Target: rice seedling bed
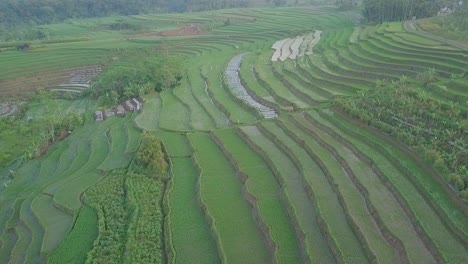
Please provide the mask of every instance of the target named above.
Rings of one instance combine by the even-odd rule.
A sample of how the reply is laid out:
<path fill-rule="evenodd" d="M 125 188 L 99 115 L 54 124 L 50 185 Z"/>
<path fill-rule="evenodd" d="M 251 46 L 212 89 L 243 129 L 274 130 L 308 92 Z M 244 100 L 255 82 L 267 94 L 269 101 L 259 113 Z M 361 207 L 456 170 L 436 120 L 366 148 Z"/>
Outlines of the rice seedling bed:
<path fill-rule="evenodd" d="M 365 89 L 373 83 L 368 82 L 370 81 L 359 79 L 359 78 L 343 76 L 335 73 L 329 69 L 323 62 L 321 58 L 317 57 L 307 57 L 306 60 L 307 64 L 312 71 L 318 74 L 323 79 L 334 80 L 332 81 L 343 86 L 347 89 L 355 91 L 359 89 Z"/>
<path fill-rule="evenodd" d="M 274 97 L 270 94 L 268 90 L 263 87 L 259 82 L 254 73 L 254 64 L 257 57 L 251 54 L 248 54 L 243 61 L 239 70 L 239 76 L 241 81 L 248 90 L 247 91 L 254 99 L 255 97 L 258 102 L 261 98 L 263 104 L 267 105 L 275 105 L 274 109 L 277 110 L 278 108 L 278 103 L 276 102 Z"/>
<path fill-rule="evenodd" d="M 279 263 L 295 263 L 300 262 L 301 253 L 298 238 L 291 223 L 282 198 L 282 192 L 280 186 L 268 165 L 253 151 L 249 147 L 232 129 L 227 130 L 219 130 L 214 133 L 233 157 L 238 165 L 241 171 L 248 177 L 245 184 L 247 189 L 257 200 L 260 215 L 267 226 L 272 238 L 276 245 L 275 259 Z"/>
<path fill-rule="evenodd" d="M 38 218 L 41 224 L 44 228 L 44 236 L 41 242 L 42 245 L 41 250 L 41 254 L 45 255 L 49 255 L 57 248 L 72 226 L 73 220 L 73 216 L 61 210 L 54 206 L 53 201 L 51 196 L 44 194 L 38 194 L 33 200 L 31 205 L 32 209 Z"/>
<path fill-rule="evenodd" d="M 99 165 L 99 169 L 108 171 L 119 168 L 124 167 L 129 163 L 131 157 L 126 155 L 126 151 L 128 142 L 128 136 L 126 126 L 124 122 L 120 122 L 108 130 L 107 134 L 110 146 L 109 147 L 109 153 L 106 157 L 104 161 Z M 124 120 L 128 122 L 131 121 L 128 115 Z"/>
<path fill-rule="evenodd" d="M 200 175 L 190 157 L 177 157 L 171 158 L 172 166 L 172 187 L 168 194 L 169 206 L 169 221 L 171 236 L 171 241 L 175 251 L 174 258 L 175 263 L 187 263 L 191 262 L 206 263 L 216 263 L 220 261 L 218 254 L 217 247 L 209 226 L 197 201 L 197 186 Z M 188 142 L 176 142 L 179 144 L 188 144 Z"/>
<path fill-rule="evenodd" d="M 407 216 L 394 196 L 379 178 L 369 165 L 364 162 L 349 149 L 337 141 L 335 137 L 322 130 L 315 125 L 312 124 L 307 126 L 314 131 L 322 140 L 334 148 L 338 154 L 348 163 L 356 178 L 360 185 L 366 190 L 365 192 L 371 202 L 385 225 L 392 232 L 394 236 L 399 238 L 406 249 L 406 253 L 410 262 L 420 261 L 429 262 L 435 261 L 412 226 L 411 221 Z"/>
<path fill-rule="evenodd" d="M 178 131 L 187 131 L 191 130 L 190 123 L 190 112 L 186 105 L 180 102 L 174 95 L 171 90 L 167 90 L 160 93 L 161 103 L 161 109 L 160 120 L 159 124 L 160 128 L 169 130 Z"/>
<path fill-rule="evenodd" d="M 234 170 L 213 141 L 210 138 L 208 134 L 197 133 L 188 135 L 190 141 L 194 148 L 194 154 L 201 171 L 199 189 L 201 200 L 206 208 L 207 213 L 211 215 L 213 219 L 213 225 L 219 236 L 219 241 L 223 254 L 221 258 L 232 263 L 264 263 L 268 261 L 268 255 L 266 246 L 261 236 L 251 213 L 251 209 L 247 202 L 243 199 L 241 183 L 235 174 Z M 230 205 L 228 208 L 226 204 Z"/>
<path fill-rule="evenodd" d="M 406 43 L 399 42 L 392 38 L 392 35 L 386 35 L 382 36 L 377 36 L 371 40 L 376 41 L 381 45 L 385 45 L 386 47 L 402 51 L 406 53 L 414 53 L 424 55 L 432 56 L 436 56 L 442 59 L 447 58 L 454 59 L 455 61 L 464 62 L 459 58 L 466 58 L 468 55 L 461 50 L 454 50 L 432 49 L 426 46 L 421 46 L 417 47 L 404 44 Z"/>
<path fill-rule="evenodd" d="M 296 108 L 305 108 L 309 105 L 303 101 L 295 95 L 286 87 L 283 84 L 273 73 L 271 69 L 272 65 L 269 65 L 268 58 L 269 54 L 265 53 L 258 57 L 255 65 L 254 70 L 257 74 L 257 79 L 262 79 L 264 83 L 270 87 L 272 91 L 276 93 L 279 97 L 283 98 Z"/>
<path fill-rule="evenodd" d="M 324 90 L 320 91 L 318 87 L 317 87 L 308 80 L 297 71 L 295 64 L 288 62 L 284 63 L 281 74 L 284 74 L 284 78 L 288 80 L 293 85 L 298 88 L 302 92 L 308 95 L 312 100 L 321 102 L 322 101 L 326 101 L 331 99 L 332 95 L 323 91 Z M 274 64 L 275 69 L 276 68 Z"/>
<path fill-rule="evenodd" d="M 426 69 L 431 67 L 436 69 L 440 74 L 444 76 L 448 76 L 452 72 L 456 71 L 457 74 L 462 70 L 458 67 L 446 65 L 442 65 L 442 63 L 436 63 L 432 61 L 425 59 L 419 59 L 413 56 L 411 57 L 405 57 L 398 54 L 392 54 L 387 51 L 384 53 L 378 49 L 377 49 L 370 44 L 366 42 L 358 46 L 358 50 L 359 49 L 366 54 L 377 60 L 380 60 L 386 62 L 400 64 L 409 66 L 412 68 L 419 68 Z"/>
<path fill-rule="evenodd" d="M 366 258 L 370 259 L 374 258 L 379 262 L 389 261 L 390 263 L 398 260 L 395 252 L 391 245 L 386 241 L 380 232 L 376 224 L 370 215 L 363 196 L 357 189 L 350 178 L 350 172 L 345 170 L 345 163 L 323 146 L 321 139 L 315 134 L 311 133 L 310 127 L 306 123 L 302 123 L 303 120 L 297 119 L 297 122 L 302 124 L 300 128 L 304 133 L 308 133 L 311 141 L 317 142 L 315 146 L 309 145 L 311 149 L 327 166 L 330 179 L 336 186 L 333 191 L 336 191 L 341 203 L 337 206 L 342 206 L 348 222 L 351 233 L 353 233 L 357 242 L 365 252 Z M 343 245 L 339 235 L 336 235 L 338 242 L 345 256 L 352 256 L 354 250 L 359 250 L 359 248 L 349 248 L 348 242 Z"/>
<path fill-rule="evenodd" d="M 450 58 L 445 55 L 439 55 L 431 53 L 426 53 L 410 51 L 406 51 L 400 48 L 389 47 L 383 44 L 377 38 L 372 38 L 365 43 L 374 50 L 378 50 L 383 53 L 390 55 L 401 57 L 402 56 L 408 58 L 419 61 L 420 60 L 425 62 L 426 64 L 431 65 L 429 62 L 435 65 L 440 65 L 439 68 L 442 67 L 448 69 L 452 67 L 461 68 L 466 67 L 467 65 L 466 61 Z"/>
<path fill-rule="evenodd" d="M 194 129 L 198 131 L 206 131 L 215 128 L 215 123 L 202 106 L 195 100 L 193 100 L 193 94 L 190 86 L 187 82 L 186 77 L 185 80 L 180 86 L 176 87 L 173 91 L 174 95 L 180 99 L 189 109 L 191 125 L 190 126 Z"/>
<path fill-rule="evenodd" d="M 363 138 L 359 137 L 350 137 L 349 132 L 345 133 L 334 125 L 334 131 L 338 133 L 351 142 L 356 148 L 370 156 L 377 166 L 381 170 L 410 207 L 416 220 L 417 225 L 421 226 L 423 232 L 432 240 L 434 245 L 440 253 L 444 261 L 453 261 L 458 262 L 468 258 L 466 257 L 461 243 L 445 225 L 438 214 L 432 209 L 429 203 L 413 184 L 412 182 L 408 180 L 396 166 L 396 165 L 389 161 L 386 155 L 368 145 L 371 142 L 376 142 L 376 137 L 368 132 L 361 130 L 354 133 L 365 135 Z M 456 217 L 463 218 L 465 217 L 457 213 L 456 209 L 452 214 L 448 214 L 452 219 Z M 349 122 L 339 117 L 341 124 L 346 124 L 347 130 L 351 126 Z M 337 115 L 327 115 L 329 119 L 335 119 Z M 453 224 L 459 227 L 462 222 L 454 221 Z M 391 154 L 395 151 L 387 147 Z M 440 191 L 437 191 L 438 196 L 443 195 Z M 378 139 L 376 144 L 381 144 Z M 425 182 L 429 182 L 427 176 Z M 321 124 L 326 121 L 320 120 Z M 384 145 L 388 146 L 388 142 Z M 442 200 L 436 199 L 440 202 Z"/>
<path fill-rule="evenodd" d="M 373 65 L 380 68 L 388 68 L 391 70 L 395 69 L 395 73 L 401 72 L 404 74 L 411 76 L 417 75 L 418 73 L 423 72 L 426 68 L 416 65 L 407 65 L 400 63 L 392 61 L 382 60 L 378 58 L 373 54 L 368 53 L 358 46 L 349 46 L 347 50 L 348 55 L 353 58 L 353 60 Z"/>
<path fill-rule="evenodd" d="M 313 92 L 311 96 L 309 92 L 312 90 L 310 90 L 305 88 L 299 83 L 294 79 L 285 74 L 282 68 L 276 67 L 273 64 L 272 70 L 274 75 L 279 79 L 280 79 L 284 86 L 292 93 L 298 98 L 301 98 L 302 101 L 308 104 L 308 106 L 316 105 L 320 102 L 316 99 L 318 97 Z"/>
<path fill-rule="evenodd" d="M 83 206 L 80 210 L 72 229 L 59 246 L 48 259 L 46 263 L 59 264 L 64 262 L 74 264 L 84 263 L 86 260 L 87 254 L 92 248 L 94 241 L 98 235 L 98 230 L 97 225 L 98 218 L 95 210 L 88 206 Z"/>
<path fill-rule="evenodd" d="M 141 128 L 148 131 L 154 131 L 158 130 L 161 117 L 161 99 L 157 94 L 153 93 L 144 97 L 145 100 L 145 104 L 143 108 L 142 113 L 138 115 L 135 119 L 135 123 Z"/>
<path fill-rule="evenodd" d="M 284 190 L 285 194 L 288 198 L 292 211 L 296 218 L 299 229 L 304 233 L 305 249 L 312 260 L 316 259 L 318 261 L 331 262 L 335 261 L 326 239 L 321 233 L 317 219 L 317 212 L 312 201 L 307 194 L 305 189 L 303 176 L 290 158 L 280 149 L 276 146 L 274 142 L 264 136 L 256 127 L 251 126 L 241 128 L 244 133 L 261 149 L 265 152 L 269 159 L 277 166 L 278 172 L 283 182 Z"/>

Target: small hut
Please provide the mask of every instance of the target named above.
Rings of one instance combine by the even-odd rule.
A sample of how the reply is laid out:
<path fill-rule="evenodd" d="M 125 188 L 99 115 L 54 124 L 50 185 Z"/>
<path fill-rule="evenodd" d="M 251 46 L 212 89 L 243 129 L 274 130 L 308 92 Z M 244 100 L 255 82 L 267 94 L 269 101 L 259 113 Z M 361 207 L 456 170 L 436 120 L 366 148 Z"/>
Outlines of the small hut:
<path fill-rule="evenodd" d="M 124 107 L 126 111 L 135 111 L 135 107 L 131 102 L 131 100 L 128 100 L 124 102 Z"/>
<path fill-rule="evenodd" d="M 102 111 L 95 111 L 95 115 L 94 116 L 96 121 L 103 121 L 104 119 Z"/>
<path fill-rule="evenodd" d="M 123 106 L 122 105 L 118 105 L 116 108 L 116 112 L 115 110 L 117 116 L 125 116 L 126 112 Z"/>
<path fill-rule="evenodd" d="M 137 111 L 141 111 L 142 107 L 142 105 L 137 99 L 133 98 L 132 97 L 131 101 L 134 106 L 135 106 L 135 110 Z"/>
<path fill-rule="evenodd" d="M 115 115 L 114 111 L 111 109 L 107 109 L 105 110 L 104 111 L 104 116 L 106 119 Z"/>

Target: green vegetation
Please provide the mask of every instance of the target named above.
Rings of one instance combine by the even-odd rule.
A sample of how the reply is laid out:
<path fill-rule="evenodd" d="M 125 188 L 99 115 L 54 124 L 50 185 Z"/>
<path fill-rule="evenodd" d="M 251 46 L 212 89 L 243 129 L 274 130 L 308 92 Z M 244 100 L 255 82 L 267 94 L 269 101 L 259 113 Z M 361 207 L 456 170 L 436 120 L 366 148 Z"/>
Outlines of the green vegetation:
<path fill-rule="evenodd" d="M 466 144 L 468 137 L 467 110 L 461 110 L 453 103 L 449 105 L 442 104 L 430 98 L 423 92 L 411 87 L 402 80 L 396 83 L 383 85 L 362 93 L 351 99 L 343 99 L 338 101 L 338 106 L 342 109 L 366 123 L 394 136 L 394 137 L 417 150 L 439 173 L 446 176 L 453 186 L 465 194 L 468 187 L 468 168 L 465 161 L 468 160 L 468 148 Z"/>
<path fill-rule="evenodd" d="M 95 210 L 88 206 L 86 206 L 81 209 L 75 222 L 73 228 L 62 243 L 48 260 L 48 263 L 63 263 L 64 261 L 68 263 L 84 263 L 88 252 L 93 246 L 93 242 L 96 238 L 98 234 L 98 217 Z"/>
<path fill-rule="evenodd" d="M 23 26 L 0 33 L 0 38 L 12 40 L 0 43 L 0 113 L 7 113 L 17 106 L 17 113 L 0 119 L 0 263 L 289 263 L 467 263 L 468 225 L 466 156 L 467 82 L 468 53 L 462 44 L 435 36 L 436 31 L 423 31 L 421 24 L 443 18 L 356 26 L 360 19 L 355 1 L 335 1 L 340 7 L 327 6 L 235 9 L 174 14 L 147 14 L 81 19 L 81 11 L 68 7 L 74 13 L 55 12 L 54 22 L 74 16 L 64 23 Z M 421 8 L 428 1 L 363 1 L 372 7 L 373 21 L 396 20 L 434 10 Z M 159 1 L 159 12 L 222 8 L 228 5 L 295 5 L 310 1 L 260 1 L 245 1 L 191 1 Z M 113 109 L 127 99 L 137 97 L 144 99 L 142 111 L 94 120 L 95 110 Z M 154 12 L 144 0 L 132 9 L 123 2 L 98 1 L 102 8 L 89 15 Z M 444 19 L 443 28 L 455 32 L 464 32 L 446 21 L 459 18 L 457 13 Z M 23 23 L 43 23 L 40 13 L 30 13 Z M 55 88 L 72 89 L 79 82 L 75 97 L 66 97 Z M 272 47 L 279 45 L 283 52 L 277 61 Z M 44 9 L 56 2 L 44 1 Z"/>

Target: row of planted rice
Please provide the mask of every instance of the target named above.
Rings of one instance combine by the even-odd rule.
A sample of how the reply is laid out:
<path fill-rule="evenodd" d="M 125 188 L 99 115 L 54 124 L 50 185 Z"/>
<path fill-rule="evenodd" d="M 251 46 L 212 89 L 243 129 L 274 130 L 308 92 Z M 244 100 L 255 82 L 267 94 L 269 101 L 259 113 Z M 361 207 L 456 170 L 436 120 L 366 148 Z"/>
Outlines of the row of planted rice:
<path fill-rule="evenodd" d="M 313 54 L 314 46 L 319 42 L 321 37 L 322 31 L 316 30 L 318 31 L 294 38 L 288 38 L 276 41 L 271 48 L 275 50 L 272 56 L 271 61 L 284 61 L 288 59 L 288 58 L 294 60 L 299 57 Z"/>

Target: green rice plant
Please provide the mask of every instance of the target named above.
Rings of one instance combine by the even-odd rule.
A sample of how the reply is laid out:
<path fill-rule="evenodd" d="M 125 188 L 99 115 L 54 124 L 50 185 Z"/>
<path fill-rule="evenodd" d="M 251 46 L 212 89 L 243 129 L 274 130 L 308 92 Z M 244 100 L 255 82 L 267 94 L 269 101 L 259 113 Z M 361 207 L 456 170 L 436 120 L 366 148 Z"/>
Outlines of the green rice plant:
<path fill-rule="evenodd" d="M 127 146 L 127 137 L 126 132 L 127 134 L 126 126 L 124 122 L 120 122 L 108 130 L 107 134 L 109 141 L 109 153 L 106 157 L 104 161 L 99 165 L 99 169 L 108 171 L 124 166 L 129 163 L 131 157 L 125 153 Z M 131 119 L 126 118 L 127 123 Z"/>
<path fill-rule="evenodd" d="M 135 119 L 137 126 L 147 131 L 154 131 L 158 130 L 161 117 L 161 99 L 157 94 L 153 93 L 144 97 L 145 101 L 145 104 L 143 108 L 142 113 L 138 115 Z"/>
<path fill-rule="evenodd" d="M 186 105 L 182 104 L 180 100 L 175 97 L 171 90 L 168 90 L 160 93 L 161 102 L 160 127 L 168 130 L 179 131 L 186 131 L 191 130 L 190 123 L 190 114 L 189 110 Z"/>
<path fill-rule="evenodd" d="M 196 188 L 199 176 L 192 159 L 188 157 L 171 157 L 172 167 L 172 186 L 168 193 L 169 208 L 170 208 L 168 219 L 172 241 L 171 241 L 175 251 L 174 262 L 179 263 L 197 262 L 202 263 L 216 263 L 220 261 L 218 256 L 217 247 L 212 236 L 209 226 L 204 217 L 202 211 L 197 202 Z M 187 144 L 189 142 L 171 141 L 171 144 Z M 168 141 L 164 141 L 169 148 Z M 190 236 L 186 235 L 190 232 Z"/>
<path fill-rule="evenodd" d="M 289 90 L 284 85 L 278 78 L 280 76 L 274 76 L 269 65 L 271 57 L 271 52 L 265 52 L 260 55 L 256 61 L 254 69 L 257 74 L 256 77 L 263 80 L 271 89 L 271 91 L 275 93 L 280 97 L 284 98 L 286 101 L 290 102 L 289 106 L 293 105 L 296 108 L 306 108 L 308 105 L 295 95 Z"/>
<path fill-rule="evenodd" d="M 57 247 L 70 229 L 73 221 L 73 216 L 62 210 L 54 206 L 53 201 L 51 196 L 43 194 L 38 194 L 34 199 L 31 205 L 33 211 L 37 216 L 39 221 L 44 228 L 44 236 L 42 240 L 41 254 L 46 255 L 50 255 Z"/>
<path fill-rule="evenodd" d="M 354 134 L 363 136 L 356 136 L 350 137 L 348 130 L 352 125 L 346 120 L 335 115 L 327 115 L 334 119 L 338 119 L 343 126 L 339 129 L 334 130 L 348 140 L 358 149 L 367 155 L 371 155 L 372 159 L 388 179 L 410 207 L 415 220 L 434 245 L 441 254 L 444 260 L 452 260 L 456 262 L 462 261 L 467 258 L 464 254 L 461 248 L 463 243 L 458 240 L 443 221 L 439 213 L 432 208 L 431 203 L 425 196 L 432 193 L 426 190 L 424 196 L 419 189 L 405 176 L 399 168 L 400 165 L 391 162 L 391 156 L 399 157 L 395 160 L 405 163 L 404 167 L 411 168 L 414 176 L 422 177 L 422 173 L 419 166 L 409 159 L 399 159 L 403 156 L 407 156 L 387 143 L 385 143 L 370 132 L 362 130 Z M 438 185 L 426 177 L 421 183 L 425 183 L 426 188 L 432 185 L 432 192 L 440 197 L 434 201 L 440 202 L 445 201 L 442 209 L 447 211 L 447 207 L 453 208 L 454 204 L 448 201 L 448 197 L 441 192 Z M 465 217 L 454 209 L 451 214 L 446 214 L 457 227 L 462 227 L 467 222 L 462 220 Z M 381 144 L 384 144 L 385 148 L 377 147 Z M 327 123 L 328 127 L 331 124 Z"/>
<path fill-rule="evenodd" d="M 241 66 L 239 70 L 239 75 L 243 84 L 248 90 L 250 94 L 254 95 L 254 99 L 259 97 L 266 101 L 270 104 L 277 104 L 274 97 L 270 95 L 269 91 L 260 85 L 258 80 L 255 77 L 253 71 L 254 63 L 258 56 L 254 53 L 248 53 L 244 58 L 242 62 Z"/>
<path fill-rule="evenodd" d="M 190 115 L 191 125 L 195 130 L 200 131 L 207 131 L 215 128 L 215 124 L 211 117 L 199 103 L 195 100 L 193 100 L 193 95 L 191 87 L 188 83 L 185 77 L 181 86 L 177 87 L 173 90 L 174 95 L 177 97 L 188 106 Z"/>
<path fill-rule="evenodd" d="M 427 261 L 433 261 L 431 254 L 426 248 L 425 244 L 418 235 L 417 231 L 412 227 L 411 220 L 405 213 L 404 208 L 402 208 L 394 194 L 387 188 L 377 175 L 375 171 L 351 150 L 338 142 L 335 137 L 320 129 L 316 126 L 310 125 L 305 121 L 305 125 L 320 137 L 320 140 L 335 150 L 336 154 L 347 163 L 353 174 L 357 183 L 355 183 L 366 198 L 372 204 L 372 208 L 375 208 L 379 218 L 382 220 L 381 224 L 385 226 L 383 229 L 390 230 L 393 236 L 399 238 L 401 242 L 401 246 L 404 246 L 409 261 L 418 261 L 424 259 Z M 300 122 L 305 120 L 300 118 Z"/>
<path fill-rule="evenodd" d="M 297 238 L 289 218 L 287 210 L 283 205 L 285 201 L 282 199 L 282 195 L 277 195 L 281 188 L 271 170 L 265 162 L 242 141 L 240 137 L 231 129 L 227 130 L 219 130 L 214 133 L 216 136 L 236 161 L 240 169 L 248 178 L 245 184 L 247 189 L 256 199 L 260 216 L 268 227 L 273 241 L 277 244 L 275 257 L 278 263 L 296 263 L 300 261 L 301 253 Z"/>
<path fill-rule="evenodd" d="M 276 146 L 274 142 L 265 137 L 256 127 L 250 126 L 241 128 L 243 133 L 251 139 L 259 148 L 263 150 L 277 167 L 278 171 L 283 182 L 284 190 L 286 196 L 292 208 L 292 212 L 297 220 L 298 227 L 304 234 L 304 244 L 306 252 L 313 261 L 315 259 L 320 261 L 331 262 L 335 261 L 331 251 L 326 240 L 321 233 L 318 222 L 317 217 L 318 212 L 314 209 L 314 205 L 304 188 L 303 177 L 298 169 L 289 157 L 280 149 Z"/>
<path fill-rule="evenodd" d="M 200 74 L 200 71 L 199 67 L 192 66 L 190 69 L 187 69 L 187 76 L 191 91 L 195 100 L 201 105 L 214 121 L 216 128 L 222 128 L 228 126 L 229 120 L 226 116 L 214 103 L 211 97 L 208 92 L 208 84 L 203 78 Z"/>
<path fill-rule="evenodd" d="M 199 184 L 199 188 L 201 200 L 205 205 L 206 209 L 213 218 L 212 224 L 219 234 L 219 241 L 227 261 L 234 263 L 260 263 L 269 260 L 265 243 L 262 239 L 251 214 L 251 209 L 242 196 L 241 184 L 239 179 L 235 176 L 235 172 L 221 152 L 207 134 L 195 133 L 197 134 L 189 134 L 189 138 L 194 148 L 196 159 L 201 168 L 201 172 Z M 231 205 L 226 208 L 226 204 Z M 242 252 L 241 256 L 238 252 Z"/>
<path fill-rule="evenodd" d="M 67 235 L 59 246 L 48 259 L 47 262 L 52 264 L 55 263 L 83 263 L 86 261 L 87 253 L 92 249 L 93 243 L 98 234 L 98 218 L 95 210 L 88 206 L 83 206 L 80 210 L 71 230 Z"/>

